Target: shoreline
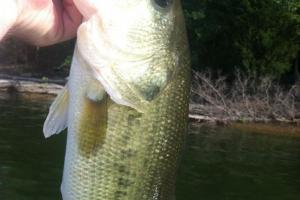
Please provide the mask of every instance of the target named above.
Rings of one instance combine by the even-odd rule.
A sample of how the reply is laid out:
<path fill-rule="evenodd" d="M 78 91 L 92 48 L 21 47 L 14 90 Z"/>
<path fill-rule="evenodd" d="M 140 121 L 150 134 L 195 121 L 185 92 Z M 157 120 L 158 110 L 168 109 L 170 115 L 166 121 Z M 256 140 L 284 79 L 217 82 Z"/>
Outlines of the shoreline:
<path fill-rule="evenodd" d="M 23 93 L 36 94 L 57 95 L 61 90 L 66 82 L 66 79 L 49 79 L 26 77 L 19 76 L 1 75 L 0 73 L 0 92 L 12 92 Z M 189 117 L 190 121 L 200 123 L 205 123 L 218 125 L 222 125 L 224 126 L 236 123 L 241 123 L 239 124 L 248 123 L 256 123 L 289 124 L 295 126 L 300 126 L 300 119 L 287 120 L 287 119 L 258 118 L 246 118 L 240 119 L 242 118 L 229 117 L 220 115 L 216 117 L 217 116 L 209 116 L 197 113 L 197 105 L 190 102 L 189 111 Z"/>
<path fill-rule="evenodd" d="M 66 80 L 62 79 L 43 79 L 27 77 L 17 76 L 4 75 L 0 75 L 0 91 L 3 92 L 10 92 L 27 93 L 44 94 L 57 95 L 59 92 L 64 86 L 63 86 L 66 82 Z"/>
<path fill-rule="evenodd" d="M 281 119 L 261 118 L 246 118 L 242 119 L 231 117 L 233 118 L 227 117 L 213 117 L 197 114 L 193 114 L 192 112 L 194 111 L 190 110 L 189 117 L 193 122 L 204 123 L 211 123 L 219 125 L 229 125 L 233 123 L 242 123 L 240 124 L 247 123 L 264 123 L 281 124 L 279 123 L 285 124 L 289 124 L 297 126 L 300 126 L 300 119 L 289 120 L 285 119 Z"/>

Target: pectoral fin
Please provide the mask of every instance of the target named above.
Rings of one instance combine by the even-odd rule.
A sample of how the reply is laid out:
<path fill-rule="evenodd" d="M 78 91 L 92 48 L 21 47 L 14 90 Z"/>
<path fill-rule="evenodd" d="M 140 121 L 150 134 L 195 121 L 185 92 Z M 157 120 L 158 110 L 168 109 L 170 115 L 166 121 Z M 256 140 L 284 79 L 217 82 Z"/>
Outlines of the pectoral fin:
<path fill-rule="evenodd" d="M 57 134 L 64 130 L 67 126 L 68 103 L 69 96 L 68 91 L 68 89 L 67 84 L 63 89 L 58 95 L 50 107 L 48 115 L 44 123 L 43 132 L 44 132 L 44 136 L 47 138 L 55 134 Z"/>
<path fill-rule="evenodd" d="M 78 115 L 79 121 L 77 128 L 78 133 L 78 137 L 77 141 L 78 143 L 78 147 L 80 155 L 88 158 L 95 153 L 101 148 L 104 143 L 106 137 L 106 133 L 108 117 L 108 108 L 110 104 L 110 100 L 107 94 L 104 89 L 97 80 L 90 79 L 86 89 L 86 95 L 83 97 L 81 111 Z"/>

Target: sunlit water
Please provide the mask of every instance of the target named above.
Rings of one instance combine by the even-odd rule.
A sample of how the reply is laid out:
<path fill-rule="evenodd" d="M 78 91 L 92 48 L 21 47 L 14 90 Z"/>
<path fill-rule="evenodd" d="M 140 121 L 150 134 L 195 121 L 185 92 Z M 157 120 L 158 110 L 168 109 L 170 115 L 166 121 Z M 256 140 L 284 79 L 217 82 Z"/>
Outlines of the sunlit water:
<path fill-rule="evenodd" d="M 223 127 L 201 127 L 191 124 L 186 147 L 178 177 L 177 200 L 300 200 L 300 138 L 281 135 L 260 134 Z M 50 98 L 31 96 L 9 95 L 0 93 L 0 200 L 61 200 L 59 189 L 62 173 L 66 133 L 45 140 L 42 134 L 42 125 L 48 109 Z"/>

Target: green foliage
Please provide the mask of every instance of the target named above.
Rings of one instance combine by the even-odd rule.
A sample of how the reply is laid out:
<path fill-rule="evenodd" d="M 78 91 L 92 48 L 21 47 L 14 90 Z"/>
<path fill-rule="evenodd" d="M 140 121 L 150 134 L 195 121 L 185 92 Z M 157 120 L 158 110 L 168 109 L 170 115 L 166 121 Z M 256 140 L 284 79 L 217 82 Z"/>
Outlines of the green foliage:
<path fill-rule="evenodd" d="M 259 74 L 268 74 L 281 75 L 290 69 L 295 58 L 300 48 L 299 44 L 300 28 L 300 0 L 207 0 L 190 0 L 188 1 L 183 1 L 186 16 L 192 54 L 193 65 L 199 69 L 208 68 L 227 73 L 231 73 L 237 68 L 244 71 Z"/>
<path fill-rule="evenodd" d="M 69 68 L 71 66 L 72 60 L 72 55 L 67 55 L 63 61 L 60 66 L 57 67 L 58 70 L 65 68 Z"/>
<path fill-rule="evenodd" d="M 49 79 L 48 77 L 44 76 L 42 78 L 43 81 L 47 82 Z"/>

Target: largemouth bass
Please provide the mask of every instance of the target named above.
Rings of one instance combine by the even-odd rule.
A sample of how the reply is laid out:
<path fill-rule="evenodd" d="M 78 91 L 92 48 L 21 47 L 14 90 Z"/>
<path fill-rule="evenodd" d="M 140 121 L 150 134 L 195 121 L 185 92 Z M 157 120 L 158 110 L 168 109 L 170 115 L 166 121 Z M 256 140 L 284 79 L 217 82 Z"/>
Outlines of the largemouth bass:
<path fill-rule="evenodd" d="M 78 30 L 77 42 L 73 59 L 68 83 L 65 88 L 52 104 L 47 118 L 44 125 L 44 133 L 46 137 L 56 134 L 68 127 L 67 143 L 63 176 L 61 191 L 64 200 L 165 200 L 174 199 L 176 173 L 186 132 L 188 115 L 188 102 L 190 82 L 190 67 L 189 54 L 184 21 L 180 0 L 102 0 L 91 2 L 94 12 L 90 12 L 88 7 L 81 6 L 81 0 L 76 0 L 78 7 L 85 16 L 85 20 Z"/>

